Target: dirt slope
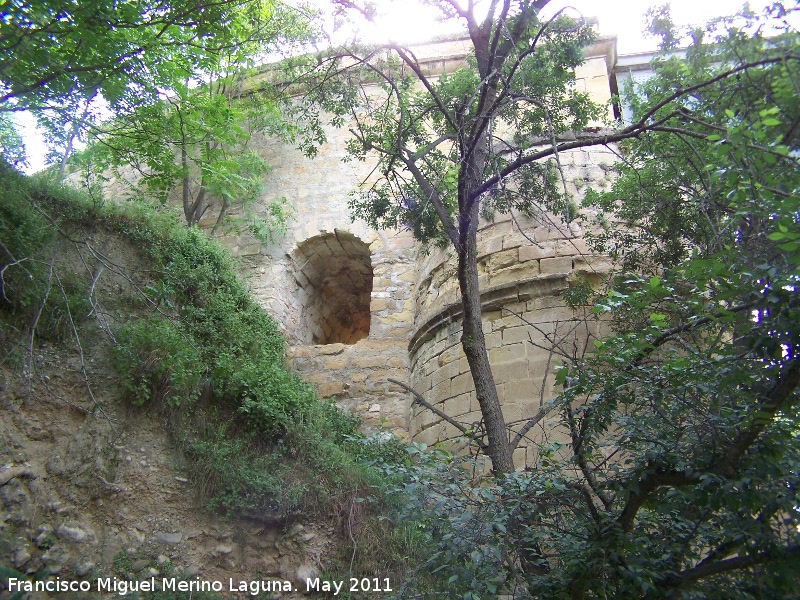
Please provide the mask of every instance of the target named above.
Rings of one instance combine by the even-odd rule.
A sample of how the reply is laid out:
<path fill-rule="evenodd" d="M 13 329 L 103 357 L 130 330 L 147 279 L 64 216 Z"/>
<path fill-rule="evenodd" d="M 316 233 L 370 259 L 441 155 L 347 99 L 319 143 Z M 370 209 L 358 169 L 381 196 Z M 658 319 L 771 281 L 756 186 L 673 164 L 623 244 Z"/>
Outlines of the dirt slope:
<path fill-rule="evenodd" d="M 224 583 L 223 597 L 254 596 L 229 592 L 229 578 L 235 582 L 274 579 L 293 581 L 321 571 L 336 552 L 336 534 L 331 519 L 326 523 L 227 520 L 204 511 L 197 489 L 170 437 L 165 419 L 156 412 L 127 407 L 122 401 L 109 360 L 115 326 L 139 310 L 136 288 L 147 284 L 147 267 L 138 258 L 137 250 L 109 233 L 96 233 L 78 243 L 61 242 L 54 261 L 55 270 L 82 279 L 93 293 L 89 315 L 76 315 L 79 344 L 71 328 L 63 342 L 33 340 L 32 351 L 27 341 L 0 367 L 0 565 L 23 573 L 79 581 L 93 581 L 91 594 L 76 594 L 81 598 L 120 595 L 96 593 L 96 578 L 145 579 L 177 576 Z M 66 598 L 70 595 L 55 593 L 52 597 Z"/>

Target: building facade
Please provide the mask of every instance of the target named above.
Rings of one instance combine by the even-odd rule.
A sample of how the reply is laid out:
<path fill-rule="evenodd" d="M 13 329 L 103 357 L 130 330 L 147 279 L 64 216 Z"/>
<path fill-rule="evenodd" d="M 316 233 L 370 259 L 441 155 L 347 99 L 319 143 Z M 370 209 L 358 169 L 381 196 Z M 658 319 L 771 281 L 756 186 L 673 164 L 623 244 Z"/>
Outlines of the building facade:
<path fill-rule="evenodd" d="M 360 415 L 367 430 L 386 428 L 401 436 L 430 444 L 456 439 L 459 431 L 426 409 L 412 406 L 412 397 L 388 379 L 402 380 L 450 416 L 470 425 L 481 420 L 467 363 L 460 346 L 460 305 L 453 252 L 420 247 L 407 230 L 372 230 L 364 221 L 352 220 L 347 206 L 350 195 L 369 176 L 373 163 L 342 162 L 349 133 L 347 128 L 327 128 L 328 141 L 313 160 L 275 139 L 256 139 L 257 148 L 273 168 L 265 181 L 264 198 L 285 197 L 296 210 L 285 235 L 267 246 L 245 235 L 221 238 L 239 261 L 256 299 L 278 320 L 289 343 L 287 350 L 289 366 L 319 389 L 322 398 L 333 398 L 344 408 Z M 607 258 L 589 253 L 582 233 L 593 224 L 575 221 L 568 224 L 555 215 L 498 214 L 493 220 L 482 220 L 479 232 L 479 257 L 484 325 L 491 362 L 507 421 L 513 422 L 534 415 L 541 403 L 553 395 L 552 356 L 533 341 L 557 330 L 573 316 L 560 295 L 578 275 L 601 276 L 612 267 Z M 567 177 L 569 193 L 579 202 L 588 187 L 602 189 L 612 182 L 613 149 L 600 148 L 559 153 Z M 578 69 L 576 87 L 589 93 L 594 101 L 610 106 L 614 91 L 615 39 L 602 39 L 587 50 L 585 63 Z M 429 74 L 451 72 L 464 64 L 465 43 L 453 41 L 427 45 L 418 51 Z M 528 450 L 523 444 L 517 451 L 517 464 L 522 464 Z"/>

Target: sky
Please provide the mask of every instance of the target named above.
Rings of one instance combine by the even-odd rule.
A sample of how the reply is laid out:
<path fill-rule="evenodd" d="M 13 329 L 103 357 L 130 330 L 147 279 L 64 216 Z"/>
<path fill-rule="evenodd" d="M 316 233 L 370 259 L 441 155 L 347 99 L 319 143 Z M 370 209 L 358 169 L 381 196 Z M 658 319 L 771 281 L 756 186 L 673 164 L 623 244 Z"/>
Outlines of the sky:
<path fill-rule="evenodd" d="M 641 35 L 645 25 L 645 13 L 650 6 L 663 4 L 666 0 L 553 0 L 545 10 L 551 14 L 564 7 L 588 17 L 598 17 L 600 35 L 617 35 L 618 55 L 654 50 L 658 40 Z M 447 29 L 448 25 L 438 22 L 436 11 L 416 0 L 377 0 L 379 13 L 375 23 L 362 22 L 358 27 L 360 36 L 366 41 L 375 43 L 389 41 L 405 43 L 423 42 L 445 33 L 456 33 L 458 29 Z M 743 6 L 744 0 L 670 0 L 671 12 L 674 22 L 679 25 L 699 24 L 717 16 L 734 13 Z M 37 171 L 44 167 L 43 159 L 46 153 L 41 136 L 36 132 L 34 118 L 29 115 L 18 115 L 19 130 L 25 142 L 29 160 L 28 173 Z M 353 36 L 352 26 L 342 26 L 333 35 L 334 41 L 341 42 Z M 753 10 L 759 12 L 765 6 L 771 4 L 771 0 L 751 0 L 750 5 Z M 330 10 L 331 2 L 327 0 L 302 0 L 307 3 L 317 5 L 323 10 Z M 297 4 L 300 0 L 285 0 L 290 4 Z"/>
<path fill-rule="evenodd" d="M 645 14 L 648 8 L 669 2 L 674 22 L 679 25 L 699 24 L 715 17 L 735 13 L 741 8 L 746 0 L 552 0 L 545 10 L 545 14 L 551 14 L 564 7 L 571 7 L 570 12 L 599 19 L 599 27 L 601 35 L 616 35 L 618 39 L 618 54 L 627 54 L 654 49 L 657 41 L 652 38 L 645 38 L 642 34 L 645 24 Z M 362 23 L 360 32 L 367 41 L 378 42 L 387 40 L 410 43 L 426 41 L 441 33 L 444 24 L 437 22 L 437 11 L 417 0 L 377 0 L 379 17 L 375 25 Z M 764 6 L 771 4 L 773 0 L 750 0 L 751 9 L 759 13 Z M 304 0 L 325 9 L 330 6 L 329 0 Z M 340 31 L 336 40 L 344 39 Z M 467 0 L 461 0 L 465 5 Z"/>

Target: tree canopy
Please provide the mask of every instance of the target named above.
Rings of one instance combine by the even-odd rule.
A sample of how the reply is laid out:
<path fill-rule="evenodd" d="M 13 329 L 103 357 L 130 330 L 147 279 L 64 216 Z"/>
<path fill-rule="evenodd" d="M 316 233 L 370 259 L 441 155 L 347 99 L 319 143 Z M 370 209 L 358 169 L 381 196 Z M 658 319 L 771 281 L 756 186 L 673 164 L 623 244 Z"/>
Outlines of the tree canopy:
<path fill-rule="evenodd" d="M 0 24 L 0 45 L 5 57 L 0 68 L 0 112 L 33 111 L 45 131 L 51 150 L 50 162 L 63 162 L 70 155 L 75 139 L 81 139 L 110 113 L 117 117 L 129 116 L 136 111 L 148 111 L 168 97 L 185 94 L 184 90 L 244 71 L 270 55 L 289 49 L 310 35 L 309 21 L 304 14 L 278 1 L 268 0 L 224 0 L 212 3 L 195 0 L 172 2 L 141 0 L 116 3 L 55 0 L 33 3 L 9 0 L 3 3 L 4 18 Z"/>
<path fill-rule="evenodd" d="M 60 163 L 62 176 L 76 140 L 89 140 L 94 148 L 82 159 L 98 176 L 111 170 L 123 181 L 132 177 L 119 176 L 122 168 L 132 169 L 135 193 L 166 201 L 169 192 L 179 188 L 187 225 L 196 224 L 215 203 L 219 225 L 225 222 L 230 206 L 249 207 L 259 196 L 267 164 L 247 147 L 253 133 L 286 134 L 289 130 L 277 108 L 277 93 L 263 89 L 243 96 L 243 80 L 271 54 L 289 51 L 312 34 L 307 16 L 274 0 L 226 0 L 219 2 L 162 2 L 147 0 L 117 3 L 48 1 L 42 3 L 10 2 L 0 29 L 0 43 L 8 55 L 0 71 L 0 111 L 32 110 L 45 130 L 51 148 L 50 161 Z M 259 215 L 247 209 L 241 224 L 264 239 L 282 225 L 288 213 L 279 198 Z M 9 160 L 17 158 L 9 142 L 18 141 L 11 126 L 3 137 L 4 155 Z M 114 118 L 102 118 L 103 106 Z"/>
<path fill-rule="evenodd" d="M 0 47 L 5 57 L 0 68 L 0 111 L 37 110 L 66 106 L 76 98 L 90 98 L 99 93 L 115 110 L 128 105 L 139 105 L 142 95 L 150 97 L 160 88 L 170 89 L 174 83 L 204 72 L 214 71 L 221 60 L 237 53 L 253 52 L 254 48 L 246 43 L 275 39 L 275 3 L 270 0 L 225 0 L 214 2 L 187 0 L 164 2 L 157 0 L 136 0 L 125 2 L 50 0 L 33 3 L 17 0 L 4 0 L 2 8 L 3 18 L 0 22 Z"/>
<path fill-rule="evenodd" d="M 213 206 L 216 220 L 212 233 L 222 226 L 246 228 L 265 241 L 284 226 L 290 209 L 282 198 L 268 200 L 264 207 L 254 205 L 261 197 L 262 181 L 270 168 L 258 153 L 249 147 L 253 134 L 281 136 L 288 142 L 291 130 L 278 107 L 278 97 L 262 92 L 242 93 L 246 69 L 210 82 L 200 89 L 177 85 L 170 96 L 155 104 L 141 106 L 129 113 L 117 117 L 96 130 L 89 150 L 84 158 L 85 166 L 95 172 L 111 171 L 119 181 L 128 181 L 134 194 L 167 202 L 177 189 L 187 226 L 196 225 Z M 229 209 L 234 207 L 244 213 L 236 223 L 230 223 Z"/>

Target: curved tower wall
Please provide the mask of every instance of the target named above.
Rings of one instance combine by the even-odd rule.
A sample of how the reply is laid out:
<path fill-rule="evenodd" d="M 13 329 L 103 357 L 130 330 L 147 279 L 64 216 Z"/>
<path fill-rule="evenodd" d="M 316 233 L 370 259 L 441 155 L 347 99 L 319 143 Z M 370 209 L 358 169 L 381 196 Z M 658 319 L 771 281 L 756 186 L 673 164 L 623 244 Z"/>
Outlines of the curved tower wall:
<path fill-rule="evenodd" d="M 482 222 L 478 235 L 478 262 L 484 332 L 491 366 L 507 423 L 518 431 L 521 422 L 534 416 L 544 402 L 554 396 L 553 368 L 559 359 L 548 350 L 555 338 L 581 347 L 591 335 L 598 335 L 597 324 L 575 328 L 573 311 L 567 306 L 561 295 L 577 277 L 600 278 L 611 269 L 608 258 L 590 254 L 583 238 L 584 228 L 596 225 L 578 220 L 568 224 L 552 213 L 534 217 L 516 214 L 498 216 L 495 220 Z M 414 293 L 415 321 L 409 348 L 412 386 L 432 404 L 456 420 L 478 430 L 481 416 L 466 358 L 461 347 L 461 306 L 456 275 L 456 261 L 451 251 L 441 250 L 420 258 Z M 610 173 L 615 154 L 602 148 L 593 152 L 576 151 L 562 154 L 561 160 L 570 181 L 579 180 L 589 186 L 602 189 L 611 183 Z M 428 410 L 416 406 L 410 418 L 412 438 L 429 445 L 458 438 L 461 434 L 456 428 Z M 516 465 L 531 460 L 536 445 L 523 441 L 515 453 Z M 581 190 L 572 189 L 573 197 L 581 198 Z"/>
<path fill-rule="evenodd" d="M 447 250 L 425 253 L 406 231 L 375 231 L 361 221 L 352 222 L 347 205 L 350 194 L 370 176 L 373 163 L 342 162 L 349 131 L 327 128 L 328 141 L 313 161 L 291 146 L 266 138 L 252 140 L 272 168 L 264 183 L 264 201 L 283 196 L 295 210 L 285 235 L 266 246 L 247 235 L 231 235 L 221 240 L 238 258 L 256 299 L 276 318 L 288 340 L 287 361 L 298 374 L 318 386 L 321 395 L 360 415 L 367 429 L 389 428 L 398 434 L 429 443 L 451 440 L 457 432 L 425 411 L 411 410 L 411 397 L 387 380 L 391 378 L 409 383 L 433 403 L 461 421 L 479 420 L 466 361 L 460 349 L 459 303 L 453 258 Z M 568 227 L 551 215 L 538 218 L 500 215 L 493 221 L 483 222 L 479 233 L 481 281 L 485 331 L 490 350 L 490 358 L 508 420 L 525 417 L 539 405 L 543 381 L 545 399 L 551 393 L 552 381 L 544 378 L 548 353 L 528 343 L 530 333 L 518 317 L 534 322 L 543 331 L 552 329 L 571 316 L 559 295 L 577 273 L 608 271 L 607 260 L 587 255 L 582 236 L 582 223 L 574 222 Z M 568 190 L 578 201 L 587 187 L 609 184 L 612 151 L 575 151 L 559 155 L 568 175 Z M 577 86 L 601 103 L 611 100 L 609 73 L 615 59 L 613 40 L 603 40 L 590 49 L 586 63 L 579 69 Z M 432 44 L 426 70 L 433 75 L 460 67 L 464 54 L 458 43 Z M 359 298 L 369 286 L 363 281 L 372 272 L 368 314 Z M 349 302 L 358 307 L 358 317 L 347 321 L 342 308 Z M 360 289 L 347 300 L 336 299 L 348 285 Z M 338 326 L 341 336 L 329 335 Z"/>

